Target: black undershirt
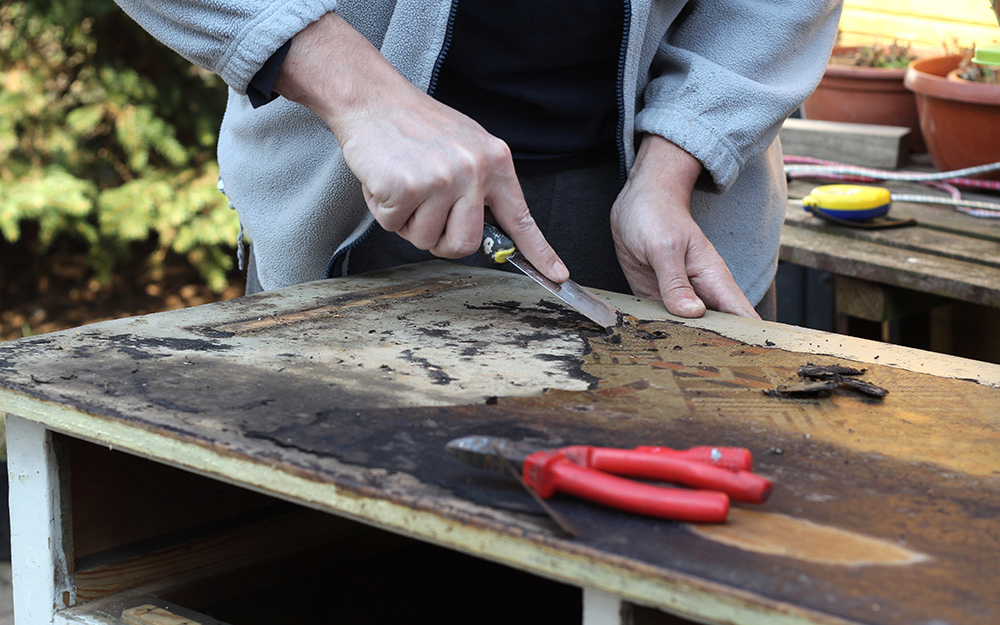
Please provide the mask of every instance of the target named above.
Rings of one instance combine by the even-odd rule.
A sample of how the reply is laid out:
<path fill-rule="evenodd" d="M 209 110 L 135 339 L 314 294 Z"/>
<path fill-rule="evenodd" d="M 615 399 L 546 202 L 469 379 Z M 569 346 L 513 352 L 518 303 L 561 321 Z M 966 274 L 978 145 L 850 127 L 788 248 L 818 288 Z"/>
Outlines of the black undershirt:
<path fill-rule="evenodd" d="M 614 158 L 618 117 L 617 104 L 618 65 L 623 36 L 624 4 L 618 0 L 567 1 L 563 0 L 508 0 L 502 3 L 480 0 L 458 0 L 450 41 L 432 95 L 440 101 L 472 117 L 489 132 L 507 142 L 520 170 L 545 171 L 585 165 Z"/>

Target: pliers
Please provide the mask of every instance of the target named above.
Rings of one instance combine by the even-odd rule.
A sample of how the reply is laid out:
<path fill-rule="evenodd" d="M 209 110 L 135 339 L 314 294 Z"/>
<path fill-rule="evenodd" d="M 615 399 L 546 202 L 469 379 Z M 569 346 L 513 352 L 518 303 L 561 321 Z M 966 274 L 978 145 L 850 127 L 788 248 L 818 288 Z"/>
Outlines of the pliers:
<path fill-rule="evenodd" d="M 579 445 L 548 449 L 491 436 L 469 436 L 450 441 L 446 446 L 448 453 L 471 465 L 496 472 L 509 473 L 511 464 L 519 473 L 526 485 L 545 499 L 562 492 L 618 509 L 649 516 L 684 521 L 717 523 L 726 521 L 731 500 L 762 504 L 771 494 L 772 482 L 752 472 L 752 457 L 748 449 L 733 447 L 697 447 L 681 450 L 652 446 L 625 449 Z M 669 482 L 689 486 L 693 489 L 663 487 L 631 480 L 618 476 Z"/>

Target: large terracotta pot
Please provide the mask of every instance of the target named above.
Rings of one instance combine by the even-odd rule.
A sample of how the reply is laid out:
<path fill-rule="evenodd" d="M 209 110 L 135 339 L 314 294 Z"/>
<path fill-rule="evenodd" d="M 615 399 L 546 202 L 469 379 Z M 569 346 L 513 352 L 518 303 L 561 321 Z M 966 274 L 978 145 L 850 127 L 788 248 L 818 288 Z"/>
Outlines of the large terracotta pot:
<path fill-rule="evenodd" d="M 908 127 L 912 130 L 911 149 L 920 152 L 925 151 L 914 94 L 904 87 L 905 68 L 873 68 L 842 65 L 830 63 L 814 93 L 802 105 L 803 118 L 820 120 Z M 859 49 L 858 47 L 836 47 L 833 51 L 834 56 L 851 54 Z"/>
<path fill-rule="evenodd" d="M 1000 161 L 1000 86 L 947 79 L 948 73 L 957 68 L 961 61 L 962 56 L 954 55 L 924 59 L 912 62 L 906 72 L 904 85 L 915 93 L 922 131 L 935 167 L 941 172 Z"/>

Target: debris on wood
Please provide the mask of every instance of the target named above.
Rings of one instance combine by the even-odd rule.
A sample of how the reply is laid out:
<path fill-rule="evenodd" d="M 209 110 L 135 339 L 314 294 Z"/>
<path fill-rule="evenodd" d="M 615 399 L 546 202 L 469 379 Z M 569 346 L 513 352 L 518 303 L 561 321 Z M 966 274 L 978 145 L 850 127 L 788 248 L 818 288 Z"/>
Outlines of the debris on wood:
<path fill-rule="evenodd" d="M 838 375 L 845 376 L 858 376 L 864 374 L 867 369 L 860 369 L 838 365 L 816 365 L 808 362 L 807 364 L 798 368 L 798 376 L 814 379 L 825 379 L 834 377 Z"/>
<path fill-rule="evenodd" d="M 844 378 L 840 380 L 843 385 L 868 395 L 880 398 L 884 397 L 888 394 L 888 390 L 884 388 L 863 380 L 852 378 Z"/>
<path fill-rule="evenodd" d="M 869 396 L 881 399 L 888 395 L 889 390 L 857 377 L 864 374 L 868 370 L 839 365 L 816 365 L 811 363 L 798 367 L 799 380 L 779 386 L 772 390 L 764 390 L 764 394 L 772 396 L 800 398 L 809 397 L 824 397 L 830 395 L 833 390 L 839 387 L 845 387 Z"/>
<path fill-rule="evenodd" d="M 823 380 L 811 380 L 801 379 L 801 380 L 788 384 L 778 386 L 775 390 L 779 395 L 793 397 L 816 396 L 823 396 L 827 395 L 834 389 L 839 386 L 840 381 L 835 379 Z"/>

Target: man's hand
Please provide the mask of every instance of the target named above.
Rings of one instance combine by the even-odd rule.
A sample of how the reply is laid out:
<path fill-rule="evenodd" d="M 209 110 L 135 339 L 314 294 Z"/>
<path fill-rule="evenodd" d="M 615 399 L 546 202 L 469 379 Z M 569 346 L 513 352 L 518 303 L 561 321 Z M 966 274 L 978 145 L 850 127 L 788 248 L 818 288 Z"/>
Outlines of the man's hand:
<path fill-rule="evenodd" d="M 696 180 L 701 171 L 701 164 L 679 147 L 656 135 L 645 135 L 628 181 L 616 201 L 611 214 L 611 226 L 618 257 L 629 284 L 637 295 L 662 299 L 669 313 L 690 318 L 702 316 L 707 308 L 751 318 L 760 317 L 736 284 L 725 263 L 690 215 L 690 198 Z"/>
<path fill-rule="evenodd" d="M 458 258 L 474 253 L 481 244 L 484 206 L 488 206 L 498 225 L 514 240 L 522 254 L 550 279 L 563 283 L 570 273 L 541 234 L 529 212 L 516 177 L 509 147 L 468 117 L 434 100 L 404 79 L 368 41 L 335 13 L 328 14 L 295 36 L 274 88 L 277 92 L 317 113 L 330 127 L 342 148 L 347 164 L 361 182 L 367 204 L 380 226 L 441 257 Z"/>

